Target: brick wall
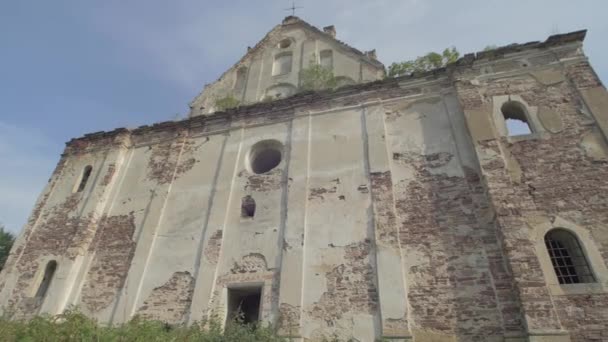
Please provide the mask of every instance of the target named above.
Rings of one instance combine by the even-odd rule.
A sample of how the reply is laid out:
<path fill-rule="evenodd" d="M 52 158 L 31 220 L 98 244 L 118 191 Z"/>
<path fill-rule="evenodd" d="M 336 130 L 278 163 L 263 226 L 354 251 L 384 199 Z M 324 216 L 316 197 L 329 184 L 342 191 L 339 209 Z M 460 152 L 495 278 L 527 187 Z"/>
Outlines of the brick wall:
<path fill-rule="evenodd" d="M 533 217 L 544 217 L 552 221 L 557 215 L 589 230 L 596 241 L 606 262 L 606 244 L 605 231 L 608 221 L 608 198 L 602 194 L 608 187 L 608 174 L 605 161 L 586 155 L 581 138 L 596 128 L 581 108 L 582 99 L 577 91 L 581 88 L 597 86 L 601 83 L 587 62 L 580 62 L 566 66 L 561 72 L 567 76 L 562 82 L 546 85 L 522 71 L 519 75 L 490 80 L 477 86 L 465 80 L 456 84 L 460 101 L 465 110 L 472 110 L 492 101 L 492 96 L 509 95 L 519 95 L 531 106 L 548 108 L 558 115 L 563 124 L 563 130 L 555 134 L 545 133 L 532 138 L 512 140 L 503 136 L 478 142 L 475 148 L 481 161 L 482 176 L 490 198 L 490 203 L 497 215 L 496 221 L 525 316 L 528 329 L 533 331 L 568 330 L 574 341 L 603 340 L 608 332 L 608 318 L 605 311 L 598 308 L 608 299 L 608 294 L 564 295 L 552 295 L 547 285 L 531 236 L 532 228 L 530 223 Z M 514 179 L 510 174 L 508 158 L 513 158 L 521 173 L 521 179 Z"/>

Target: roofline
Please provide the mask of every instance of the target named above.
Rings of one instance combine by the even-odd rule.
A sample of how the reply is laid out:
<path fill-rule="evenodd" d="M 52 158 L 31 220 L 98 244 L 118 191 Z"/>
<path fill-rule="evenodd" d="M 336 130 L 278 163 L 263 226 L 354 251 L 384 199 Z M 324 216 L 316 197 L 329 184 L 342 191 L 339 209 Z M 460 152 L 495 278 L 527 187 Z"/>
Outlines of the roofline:
<path fill-rule="evenodd" d="M 269 31 L 267 32 L 265 36 L 252 47 L 248 48 L 247 52 L 235 63 L 220 75 L 214 82 L 206 84 L 204 88 L 222 79 L 228 72 L 242 63 L 245 59 L 259 50 L 265 43 L 272 32 L 288 25 L 301 25 L 311 30 L 336 42 L 342 48 L 356 54 L 360 57 L 367 63 L 379 69 L 385 70 L 385 65 L 378 60 L 371 58 L 361 51 L 341 41 L 298 17 L 294 16 L 288 16 L 283 19 L 282 23 L 275 26 Z M 195 98 L 203 92 L 202 90 Z M 288 22 L 293 21 L 295 22 Z"/>
<path fill-rule="evenodd" d="M 288 25 L 296 25 L 300 24 L 311 30 L 336 42 L 343 48 L 353 53 L 358 55 L 365 61 L 375 67 L 385 69 L 385 65 L 377 59 L 373 59 L 371 58 L 363 52 L 355 48 L 340 40 L 312 25 L 298 17 L 294 16 L 287 16 L 283 21 L 281 25 L 283 26 Z M 288 22 L 292 20 L 296 22 L 290 23 Z"/>
<path fill-rule="evenodd" d="M 450 64 L 446 67 L 437 68 L 429 71 L 375 81 L 346 86 L 335 90 L 310 91 L 298 93 L 290 97 L 269 102 L 260 102 L 206 115 L 193 116 L 179 121 L 167 121 L 138 127 L 134 129 L 118 128 L 111 131 L 103 131 L 87 134 L 81 137 L 72 139 L 65 144 L 69 146 L 76 145 L 80 142 L 96 140 L 128 133 L 139 135 L 150 131 L 154 131 L 181 126 L 185 128 L 204 125 L 208 122 L 229 121 L 236 117 L 262 112 L 274 112 L 291 109 L 310 102 L 311 99 L 322 100 L 327 100 L 351 94 L 355 91 L 373 91 L 385 88 L 392 88 L 405 81 L 437 79 L 448 75 L 451 70 L 469 67 L 477 61 L 502 59 L 506 55 L 534 49 L 550 48 L 584 41 L 587 30 L 581 30 L 568 33 L 553 35 L 547 38 L 544 42 L 536 41 L 520 44 L 512 44 L 497 48 L 492 50 L 466 54 L 455 62 Z"/>
<path fill-rule="evenodd" d="M 587 29 L 580 30 L 562 34 L 550 35 L 544 42 L 538 41 L 533 41 L 521 44 L 515 43 L 499 47 L 495 49 L 466 54 L 453 63 L 458 65 L 469 64 L 481 59 L 497 59 L 502 58 L 507 54 L 515 53 L 527 50 L 545 48 L 562 45 L 574 42 L 583 42 L 586 36 Z"/>

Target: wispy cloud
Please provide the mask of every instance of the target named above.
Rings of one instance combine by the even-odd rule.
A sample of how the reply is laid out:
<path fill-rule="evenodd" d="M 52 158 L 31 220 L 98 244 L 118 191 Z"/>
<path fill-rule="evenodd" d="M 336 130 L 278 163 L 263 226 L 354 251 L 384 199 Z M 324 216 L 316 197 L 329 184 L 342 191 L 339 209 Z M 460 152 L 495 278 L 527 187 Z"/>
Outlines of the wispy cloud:
<path fill-rule="evenodd" d="M 19 127 L 0 122 L 0 159 L 2 163 L 0 170 L 0 221 L 11 231 L 15 233 L 20 231 L 30 212 L 37 197 L 44 187 L 46 179 L 50 176 L 58 158 L 58 145 L 43 136 L 41 132 L 31 128 Z"/>
<path fill-rule="evenodd" d="M 122 126 L 129 126 L 169 119 L 178 111 L 186 110 L 188 101 L 200 91 L 205 83 L 211 83 L 289 13 L 290 0 L 238 0 L 224 1 L 178 0 L 109 0 L 94 2 L 57 1 L 32 4 L 26 1 L 7 2 L 7 15 L 0 20 L 0 45 L 7 63 L 0 64 L 2 91 L 0 95 L 0 193 L 0 221 L 16 232 L 25 221 L 59 158 L 63 141 L 88 132 Z M 604 14 L 608 11 L 608 2 L 601 0 L 572 1 L 568 0 L 507 1 L 497 0 L 444 1 L 432 0 L 298 0 L 297 5 L 302 6 L 297 15 L 316 26 L 336 25 L 339 39 L 361 50 L 376 49 L 379 57 L 386 65 L 452 46 L 457 47 L 462 53 L 479 51 L 488 45 L 499 45 L 545 39 L 550 34 L 589 28 L 585 49 L 601 79 L 608 80 L 608 47 L 605 43 L 608 27 Z"/>
<path fill-rule="evenodd" d="M 235 56 L 244 53 L 246 49 L 245 40 L 251 45 L 276 23 L 263 22 L 249 11 L 240 11 L 228 7 L 216 6 L 212 8 L 200 1 L 179 1 L 167 6 L 154 6 L 154 10 L 142 9 L 141 4 L 109 1 L 104 3 L 103 7 L 89 10 L 83 20 L 110 39 L 122 50 L 127 50 L 128 54 L 121 54 L 120 58 L 126 58 L 132 68 L 155 74 L 166 80 L 188 89 L 202 88 L 204 82 L 210 82 L 221 73 L 220 70 L 235 62 Z"/>
<path fill-rule="evenodd" d="M 590 50 L 598 54 L 596 47 L 608 30 L 604 20 L 593 14 L 602 12 L 601 8 L 608 9 L 608 5 L 599 0 L 579 3 L 563 0 L 546 0 L 523 3 L 492 0 L 478 0 L 463 2 L 450 2 L 435 0 L 334 0 L 308 0 L 297 3 L 303 7 L 297 15 L 314 24 L 321 26 L 332 24 L 337 26 L 339 38 L 362 50 L 375 48 L 385 65 L 455 45 L 462 52 L 475 52 L 489 45 L 499 45 L 543 39 L 557 31 L 565 32 L 588 27 L 594 31 L 589 43 Z M 141 4 L 121 1 L 104 2 L 104 7 L 92 9 L 86 20 L 120 44 L 130 49 L 132 64 L 158 74 L 189 89 L 214 81 L 219 74 L 245 53 L 247 45 L 253 45 L 288 13 L 283 10 L 292 2 L 283 0 L 258 2 L 234 1 L 227 4 L 213 5 L 197 0 L 172 2 L 170 7 L 161 2 L 152 1 L 148 7 L 142 8 Z M 598 59 L 600 70 L 608 70 L 608 64 Z M 586 13 L 579 16 L 574 13 Z"/>

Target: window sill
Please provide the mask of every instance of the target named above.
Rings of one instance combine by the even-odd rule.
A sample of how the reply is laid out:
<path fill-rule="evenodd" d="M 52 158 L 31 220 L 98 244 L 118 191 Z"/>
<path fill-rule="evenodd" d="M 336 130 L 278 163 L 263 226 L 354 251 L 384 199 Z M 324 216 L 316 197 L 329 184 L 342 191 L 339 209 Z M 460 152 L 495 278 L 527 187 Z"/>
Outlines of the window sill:
<path fill-rule="evenodd" d="M 594 283 L 567 284 L 548 284 L 549 289 L 552 295 L 559 296 L 571 295 L 590 294 L 603 294 L 608 292 L 606 285 L 598 282 Z"/>
<path fill-rule="evenodd" d="M 542 138 L 542 135 L 539 133 L 531 133 L 527 134 L 510 136 L 507 136 L 507 141 L 510 143 L 514 143 L 522 141 L 534 140 L 538 140 Z"/>

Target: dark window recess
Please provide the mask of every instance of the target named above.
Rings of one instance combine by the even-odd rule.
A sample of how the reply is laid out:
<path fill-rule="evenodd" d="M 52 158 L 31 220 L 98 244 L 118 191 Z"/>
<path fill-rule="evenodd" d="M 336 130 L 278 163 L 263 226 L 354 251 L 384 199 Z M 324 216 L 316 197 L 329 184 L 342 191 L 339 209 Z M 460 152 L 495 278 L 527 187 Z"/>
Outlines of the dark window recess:
<path fill-rule="evenodd" d="M 513 101 L 509 101 L 501 107 L 501 111 L 505 120 L 506 125 L 508 133 L 508 136 L 515 136 L 520 135 L 531 134 L 532 130 L 526 114 L 526 111 L 524 106 L 518 102 Z"/>
<path fill-rule="evenodd" d="M 252 163 L 252 168 L 253 172 L 257 174 L 261 174 L 269 171 L 273 169 L 278 166 L 281 161 L 281 151 L 274 149 L 266 149 L 256 154 L 254 159 Z"/>
<path fill-rule="evenodd" d="M 254 199 L 249 195 L 243 197 L 242 201 L 241 210 L 241 217 L 244 218 L 253 218 L 255 214 L 256 208 L 256 204 Z"/>
<path fill-rule="evenodd" d="M 85 188 L 92 171 L 92 166 L 88 165 L 84 168 L 81 178 L 81 180 L 78 187 L 77 192 L 82 192 Z"/>
<path fill-rule="evenodd" d="M 554 229 L 546 234 L 545 239 L 545 243 L 556 275 L 560 284 L 588 283 L 596 281 L 594 277 L 578 240 L 574 234 L 562 229 Z"/>
<path fill-rule="evenodd" d="M 46 267 L 43 278 L 36 293 L 35 298 L 41 302 L 45 297 L 49 287 L 50 287 L 55 272 L 57 267 L 57 262 L 53 260 L 48 262 Z"/>
<path fill-rule="evenodd" d="M 281 163 L 282 157 L 283 146 L 279 141 L 272 139 L 268 140 L 263 140 L 256 143 L 252 146 L 247 159 L 252 172 L 258 174 L 262 174 L 270 171 L 277 167 Z"/>
<path fill-rule="evenodd" d="M 236 288 L 228 289 L 228 314 L 227 319 L 241 324 L 247 324 L 256 323 L 259 319 L 261 296 L 261 287 L 253 287 L 251 288 Z"/>

